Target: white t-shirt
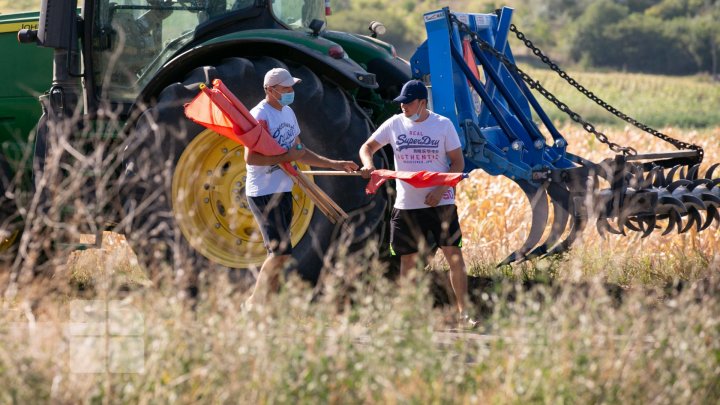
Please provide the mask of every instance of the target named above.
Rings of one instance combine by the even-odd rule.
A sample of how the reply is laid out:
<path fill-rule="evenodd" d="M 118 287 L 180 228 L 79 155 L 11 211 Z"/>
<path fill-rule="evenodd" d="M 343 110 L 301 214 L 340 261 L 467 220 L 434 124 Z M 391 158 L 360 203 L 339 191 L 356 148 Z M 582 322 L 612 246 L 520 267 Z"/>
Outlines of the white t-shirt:
<path fill-rule="evenodd" d="M 264 98 L 249 113 L 259 121 L 265 121 L 272 136 L 282 147 L 289 149 L 293 144 L 300 131 L 299 125 L 292 109 L 286 105 L 280 111 L 271 106 Z M 247 164 L 246 196 L 254 197 L 283 192 L 288 192 L 292 190 L 293 182 L 291 178 L 281 170 L 278 165 L 262 166 Z"/>
<path fill-rule="evenodd" d="M 391 144 L 394 152 L 395 169 L 399 171 L 417 171 L 424 170 L 443 173 L 449 171 L 450 163 L 447 152 L 460 148 L 461 144 L 455 127 L 449 119 L 429 110 L 429 117 L 422 122 L 413 122 L 402 114 L 398 114 L 388 119 L 371 135 L 370 139 L 375 141 L 382 145 Z M 397 181 L 397 198 L 393 207 L 400 209 L 415 209 L 430 207 L 424 203 L 427 194 L 434 188 L 416 188 L 402 181 Z M 438 205 L 446 205 L 455 203 L 453 188 L 449 188 L 442 198 Z"/>

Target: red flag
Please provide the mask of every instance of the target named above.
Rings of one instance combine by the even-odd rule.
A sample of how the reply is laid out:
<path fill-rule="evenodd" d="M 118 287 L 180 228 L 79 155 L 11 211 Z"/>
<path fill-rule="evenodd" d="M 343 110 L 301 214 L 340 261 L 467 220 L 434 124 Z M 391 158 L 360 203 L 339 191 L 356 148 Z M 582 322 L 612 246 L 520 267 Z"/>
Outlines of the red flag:
<path fill-rule="evenodd" d="M 477 62 L 475 60 L 474 54 L 471 47 L 470 40 L 467 38 L 462 41 L 463 56 L 466 63 L 477 80 L 480 80 L 480 76 L 479 74 Z"/>
<path fill-rule="evenodd" d="M 245 107 L 224 85 L 220 80 L 216 79 L 213 83 L 214 87 L 211 89 L 201 83 L 200 87 L 201 91 L 199 95 L 185 106 L 185 115 L 193 121 L 247 147 L 254 152 L 269 156 L 282 154 L 288 151 L 277 143 L 263 126 L 249 113 Z"/>
<path fill-rule="evenodd" d="M 396 171 L 380 169 L 381 170 L 374 170 L 371 174 L 371 178 L 366 188 L 366 194 L 374 194 L 381 185 L 389 179 L 396 179 L 404 181 L 416 188 L 422 188 L 438 186 L 445 186 L 454 187 L 458 182 L 467 177 L 467 173 L 443 173 L 424 171 L 413 172 L 405 171 Z"/>

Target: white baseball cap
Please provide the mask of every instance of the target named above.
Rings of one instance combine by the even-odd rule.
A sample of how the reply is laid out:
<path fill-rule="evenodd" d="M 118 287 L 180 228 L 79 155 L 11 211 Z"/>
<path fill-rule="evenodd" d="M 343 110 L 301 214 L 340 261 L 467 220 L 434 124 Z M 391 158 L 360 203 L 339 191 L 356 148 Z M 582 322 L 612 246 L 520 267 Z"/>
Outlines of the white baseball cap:
<path fill-rule="evenodd" d="M 286 87 L 290 87 L 302 81 L 297 78 L 292 77 L 292 76 L 288 70 L 281 68 L 273 68 L 265 74 L 263 86 L 265 87 L 269 87 L 277 85 L 281 85 Z"/>

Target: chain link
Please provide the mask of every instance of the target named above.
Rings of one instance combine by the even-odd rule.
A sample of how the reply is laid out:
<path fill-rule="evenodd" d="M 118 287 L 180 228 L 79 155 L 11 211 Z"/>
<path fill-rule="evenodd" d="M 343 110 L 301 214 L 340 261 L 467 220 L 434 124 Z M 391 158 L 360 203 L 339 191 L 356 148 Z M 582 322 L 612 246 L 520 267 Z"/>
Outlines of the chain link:
<path fill-rule="evenodd" d="M 537 57 L 559 75 L 564 80 L 588 98 L 617 117 L 650 134 L 662 140 L 671 144 L 679 149 L 689 149 L 698 151 L 699 161 L 702 161 L 704 154 L 703 148 L 697 145 L 687 143 L 664 134 L 642 123 L 620 111 L 595 95 L 594 93 L 586 88 L 569 75 L 547 56 L 529 39 L 526 36 L 523 32 L 519 31 L 515 25 L 511 23 L 510 31 L 514 33 L 518 39 L 524 43 Z"/>
<path fill-rule="evenodd" d="M 616 153 L 621 153 L 625 155 L 636 155 L 637 151 L 630 147 L 622 146 L 616 143 L 609 141 L 608 137 L 602 132 L 597 130 L 592 124 L 584 120 L 581 115 L 575 112 L 562 102 L 553 94 L 542 86 L 539 81 L 533 79 L 525 72 L 512 62 L 503 54 L 498 51 L 488 43 L 481 38 L 465 24 L 457 19 L 456 15 L 450 14 L 451 21 L 456 23 L 460 30 L 470 36 L 473 42 L 479 46 L 481 50 L 487 51 L 491 53 L 499 60 L 511 71 L 521 77 L 524 82 L 531 88 L 538 91 L 541 95 L 554 104 L 559 109 L 570 117 L 574 121 L 580 124 L 588 132 L 593 134 L 599 142 L 607 145 L 609 149 Z"/>

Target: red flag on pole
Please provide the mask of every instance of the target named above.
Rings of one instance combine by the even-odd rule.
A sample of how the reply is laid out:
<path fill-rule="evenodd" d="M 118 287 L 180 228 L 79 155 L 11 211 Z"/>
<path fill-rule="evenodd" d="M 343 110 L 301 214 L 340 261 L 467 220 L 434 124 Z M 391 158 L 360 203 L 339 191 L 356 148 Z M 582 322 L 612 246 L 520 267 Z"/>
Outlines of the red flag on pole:
<path fill-rule="evenodd" d="M 380 169 L 374 170 L 371 174 L 371 178 L 365 190 L 367 194 L 374 194 L 381 185 L 389 179 L 396 179 L 404 181 L 416 188 L 422 188 L 438 186 L 446 186 L 453 187 L 463 179 L 468 177 L 466 173 L 442 173 L 426 171 L 411 172 L 407 171 L 396 171 Z"/>
<path fill-rule="evenodd" d="M 185 114 L 189 119 L 247 147 L 253 151 L 268 156 L 273 156 L 288 152 L 274 140 L 267 130 L 251 115 L 247 109 L 225 86 L 220 80 L 216 78 L 213 82 L 213 89 L 209 88 L 203 84 L 199 85 L 201 92 L 189 103 L 185 105 Z"/>
<path fill-rule="evenodd" d="M 256 120 L 242 103 L 219 79 L 214 79 L 212 89 L 203 84 L 199 86 L 201 91 L 199 95 L 189 103 L 185 105 L 185 114 L 191 120 L 243 145 L 254 152 L 269 156 L 284 154 L 288 151 L 278 144 L 268 131 L 266 127 Z M 294 182 L 301 188 L 332 223 L 344 223 L 350 216 L 306 176 L 295 169 L 289 161 L 280 164 L 281 169 L 293 178 Z"/>

